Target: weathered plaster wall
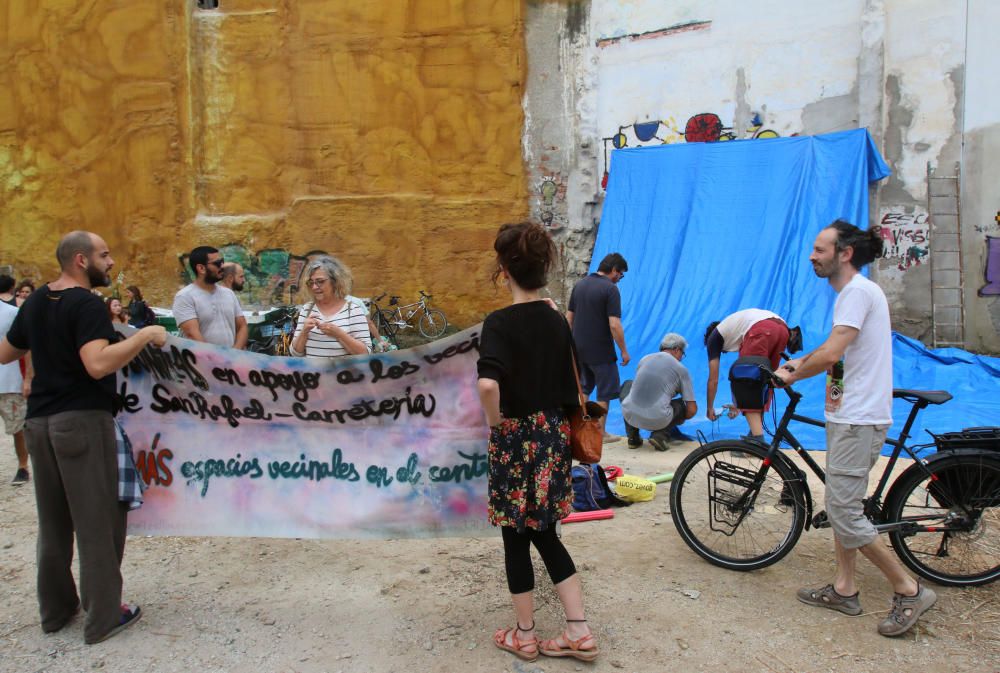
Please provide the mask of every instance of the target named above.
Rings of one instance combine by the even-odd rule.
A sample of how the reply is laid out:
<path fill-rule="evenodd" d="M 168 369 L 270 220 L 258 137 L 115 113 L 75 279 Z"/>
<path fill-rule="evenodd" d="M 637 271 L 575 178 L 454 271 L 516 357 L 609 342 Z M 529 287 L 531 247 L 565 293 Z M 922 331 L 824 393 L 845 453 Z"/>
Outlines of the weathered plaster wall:
<path fill-rule="evenodd" d="M 893 312 L 894 326 L 902 332 L 926 340 L 931 340 L 932 252 L 933 220 L 941 225 L 942 237 L 955 230 L 957 217 L 943 214 L 930 218 L 928 211 L 928 162 L 935 176 L 954 176 L 961 157 L 961 128 L 964 70 L 965 3 L 942 3 L 931 0 L 885 0 L 885 133 L 880 146 L 894 173 L 880 186 L 878 215 L 889 255 L 878 264 L 878 280 L 888 296 Z M 954 200 L 942 199 L 931 210 L 954 212 Z M 939 252 L 939 266 L 953 267 L 950 252 Z"/>
<path fill-rule="evenodd" d="M 0 184 L 4 184 L 0 247 L 21 271 L 51 274 L 55 239 L 71 227 L 85 227 L 107 235 L 128 283 L 138 283 L 159 303 L 167 303 L 180 280 L 179 256 L 197 244 L 236 245 L 254 254 L 275 248 L 300 256 L 318 249 L 340 255 L 355 270 L 357 294 L 385 291 L 414 297 L 420 287 L 435 294 L 436 303 L 461 323 L 477 319 L 496 302 L 488 281 L 493 233 L 501 223 L 527 216 L 527 182 L 522 161 L 524 54 L 522 5 L 518 0 L 372 2 L 223 0 L 218 11 L 197 11 L 192 3 L 94 1 L 77 11 L 73 2 L 23 3 L 10 0 L 0 18 L 4 86 L 15 94 L 0 103 Z"/>

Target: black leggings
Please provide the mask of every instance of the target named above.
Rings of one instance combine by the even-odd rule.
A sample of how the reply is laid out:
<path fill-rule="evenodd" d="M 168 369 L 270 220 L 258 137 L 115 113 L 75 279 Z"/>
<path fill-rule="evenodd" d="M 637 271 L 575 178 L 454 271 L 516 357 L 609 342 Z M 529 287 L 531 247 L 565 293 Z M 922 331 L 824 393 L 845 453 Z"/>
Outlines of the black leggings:
<path fill-rule="evenodd" d="M 558 584 L 576 573 L 576 568 L 568 552 L 556 534 L 554 525 L 541 532 L 527 527 L 519 534 L 515 528 L 503 526 L 501 530 L 505 554 L 505 564 L 508 586 L 511 595 L 533 591 L 534 587 L 534 571 L 530 554 L 530 544 L 534 544 L 544 563 L 553 584 Z"/>

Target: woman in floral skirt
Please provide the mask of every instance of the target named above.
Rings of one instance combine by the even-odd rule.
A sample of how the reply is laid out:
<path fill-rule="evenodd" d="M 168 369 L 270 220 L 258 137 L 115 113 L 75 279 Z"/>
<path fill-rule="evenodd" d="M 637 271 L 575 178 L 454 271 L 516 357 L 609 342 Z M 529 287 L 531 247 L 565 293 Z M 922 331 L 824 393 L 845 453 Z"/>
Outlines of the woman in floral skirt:
<path fill-rule="evenodd" d="M 493 283 L 501 278 L 512 294 L 512 305 L 489 314 L 481 332 L 478 391 L 490 427 L 489 454 L 489 516 L 492 524 L 500 527 L 504 545 L 506 575 L 516 617 L 516 626 L 495 632 L 495 645 L 529 662 L 540 655 L 593 660 L 599 652 L 585 618 L 581 584 L 572 559 L 556 534 L 555 523 L 568 515 L 572 499 L 571 462 L 566 411 L 579 405 L 571 355 L 572 339 L 569 327 L 552 302 L 539 296 L 556 253 L 549 234 L 538 224 L 524 223 L 501 226 L 494 245 L 498 260 Z M 529 545 L 535 545 L 554 584 L 566 615 L 566 630 L 555 639 L 538 641 L 534 632 L 534 575 Z"/>

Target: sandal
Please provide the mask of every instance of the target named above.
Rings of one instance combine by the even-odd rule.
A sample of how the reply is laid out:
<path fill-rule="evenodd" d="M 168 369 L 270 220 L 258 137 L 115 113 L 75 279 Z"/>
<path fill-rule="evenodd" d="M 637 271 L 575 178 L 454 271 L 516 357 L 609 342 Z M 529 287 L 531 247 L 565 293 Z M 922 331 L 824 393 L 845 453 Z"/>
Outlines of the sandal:
<path fill-rule="evenodd" d="M 521 641 L 517 635 L 518 631 L 524 632 L 534 630 L 534 621 L 531 625 L 528 629 L 521 628 L 519 624 L 517 626 L 506 629 L 500 629 L 494 635 L 494 644 L 500 649 L 511 653 L 523 660 L 531 662 L 536 660 L 539 655 L 537 638 L 533 637 L 528 640 Z M 508 644 L 507 639 L 508 634 L 510 634 L 510 644 Z M 529 647 L 535 647 L 532 650 L 525 649 Z"/>
<path fill-rule="evenodd" d="M 540 643 L 539 648 L 542 655 L 553 657 L 571 657 L 583 661 L 594 661 L 599 654 L 592 632 L 576 640 L 570 638 L 565 630 L 560 637 L 568 644 L 564 646 L 559 645 L 556 639 L 545 640 Z M 570 622 L 584 622 L 587 620 L 566 620 Z M 584 647 L 587 643 L 590 647 Z"/>

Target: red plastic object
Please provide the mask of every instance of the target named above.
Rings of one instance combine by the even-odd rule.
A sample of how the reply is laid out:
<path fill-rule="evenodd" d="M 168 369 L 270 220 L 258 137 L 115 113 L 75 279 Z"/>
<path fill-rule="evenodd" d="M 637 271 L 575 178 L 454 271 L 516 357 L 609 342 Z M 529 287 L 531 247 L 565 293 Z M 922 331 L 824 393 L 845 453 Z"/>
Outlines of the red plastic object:
<path fill-rule="evenodd" d="M 562 523 L 566 523 L 581 522 L 614 518 L 614 511 L 610 509 L 602 509 L 604 510 L 599 510 L 583 512 L 576 512 L 572 513 L 562 520 Z"/>
<path fill-rule="evenodd" d="M 610 465 L 603 468 L 608 481 L 613 481 L 624 473 L 622 468 L 614 465 Z"/>

